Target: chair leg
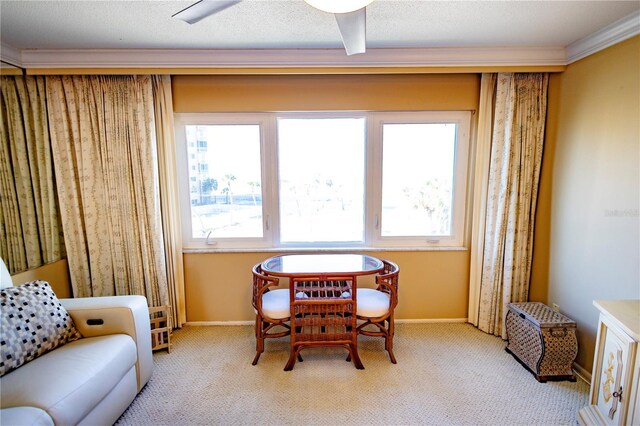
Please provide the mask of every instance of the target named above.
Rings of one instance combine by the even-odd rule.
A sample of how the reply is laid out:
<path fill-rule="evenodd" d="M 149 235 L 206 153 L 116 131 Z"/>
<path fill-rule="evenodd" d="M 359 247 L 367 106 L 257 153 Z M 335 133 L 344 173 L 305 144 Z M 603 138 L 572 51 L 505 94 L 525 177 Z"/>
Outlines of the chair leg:
<path fill-rule="evenodd" d="M 393 353 L 393 348 L 394 326 L 394 321 L 392 315 L 388 320 L 389 324 L 385 338 L 385 346 L 390 358 L 391 362 L 395 365 L 397 362 Z"/>
<path fill-rule="evenodd" d="M 358 353 L 357 346 L 351 343 L 350 348 L 350 356 L 353 360 L 354 366 L 358 369 L 363 369 L 365 368 L 360 359 Z"/>
<path fill-rule="evenodd" d="M 261 354 L 264 350 L 264 339 L 262 331 L 262 320 L 260 316 L 256 316 L 255 330 L 256 344 L 256 354 L 252 362 L 252 365 L 256 365 L 259 359 Z"/>
<path fill-rule="evenodd" d="M 284 371 L 291 371 L 293 368 L 295 364 L 296 360 L 299 355 L 299 349 L 297 350 L 293 348 L 291 348 L 290 356 L 286 365 L 285 366 Z"/>
<path fill-rule="evenodd" d="M 390 360 L 393 364 L 397 364 L 397 362 L 393 353 L 392 344 L 389 344 L 387 348 L 387 351 L 389 355 Z"/>

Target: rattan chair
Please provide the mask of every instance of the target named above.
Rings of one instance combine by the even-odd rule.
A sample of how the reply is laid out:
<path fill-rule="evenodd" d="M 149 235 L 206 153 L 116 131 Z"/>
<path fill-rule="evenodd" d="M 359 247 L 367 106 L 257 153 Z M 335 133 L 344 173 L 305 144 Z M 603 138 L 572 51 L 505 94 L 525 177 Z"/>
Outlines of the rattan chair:
<path fill-rule="evenodd" d="M 290 318 L 289 289 L 277 289 L 279 282 L 279 278 L 267 276 L 262 273 L 261 264 L 258 264 L 253 267 L 253 296 L 252 301 L 256 317 L 255 326 L 256 348 L 256 354 L 251 365 L 256 365 L 261 355 L 264 351 L 265 339 L 270 338 L 277 338 L 286 336 L 290 334 L 290 327 L 288 323 Z M 280 325 L 285 330 L 275 331 L 271 330 Z"/>
<path fill-rule="evenodd" d="M 396 361 L 393 351 L 394 321 L 394 311 L 398 301 L 398 287 L 399 267 L 391 261 L 383 260 L 384 268 L 376 278 L 377 289 L 361 288 L 357 288 L 356 292 L 357 308 L 357 319 L 363 321 L 357 328 L 358 334 L 369 336 L 377 336 L 385 338 L 385 348 L 388 353 L 392 363 L 396 365 Z M 378 330 L 371 330 L 373 325 Z"/>
<path fill-rule="evenodd" d="M 340 347 L 349 351 L 349 360 L 353 359 L 354 364 L 357 369 L 364 369 L 358 354 L 357 347 L 357 332 L 355 312 L 355 299 L 351 293 L 356 279 L 352 276 L 324 275 L 313 277 L 307 276 L 299 278 L 291 278 L 290 289 L 290 297 L 291 309 L 294 315 L 291 321 L 291 341 L 290 356 L 284 370 L 288 371 L 292 370 L 295 364 L 296 358 L 301 362 L 300 351 L 307 348 L 322 347 Z"/>

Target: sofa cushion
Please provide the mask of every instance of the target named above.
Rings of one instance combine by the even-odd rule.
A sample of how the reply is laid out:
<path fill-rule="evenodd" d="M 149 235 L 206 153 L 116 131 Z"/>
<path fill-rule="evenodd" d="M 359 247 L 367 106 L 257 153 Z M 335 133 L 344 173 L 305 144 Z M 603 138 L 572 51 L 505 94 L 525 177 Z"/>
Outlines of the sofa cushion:
<path fill-rule="evenodd" d="M 46 412 L 38 408 L 32 407 L 12 407 L 8 408 L 0 409 L 0 424 L 5 425 L 17 425 L 44 426 L 54 426 L 53 420 L 51 418 Z"/>
<path fill-rule="evenodd" d="M 132 337 L 122 334 L 79 339 L 58 348 L 3 376 L 0 380 L 0 401 L 2 407 L 31 406 L 44 410 L 52 417 L 55 424 L 77 424 L 99 404 L 133 367 L 136 361 L 136 347 Z M 135 394 L 135 380 L 133 385 Z"/>
<path fill-rule="evenodd" d="M 64 308 L 47 282 L 43 281 L 33 281 L 17 287 L 8 287 L 0 290 L 0 306 L 1 310 L 0 323 L 0 376 L 9 372 L 55 348 L 79 337 L 72 319 Z"/>

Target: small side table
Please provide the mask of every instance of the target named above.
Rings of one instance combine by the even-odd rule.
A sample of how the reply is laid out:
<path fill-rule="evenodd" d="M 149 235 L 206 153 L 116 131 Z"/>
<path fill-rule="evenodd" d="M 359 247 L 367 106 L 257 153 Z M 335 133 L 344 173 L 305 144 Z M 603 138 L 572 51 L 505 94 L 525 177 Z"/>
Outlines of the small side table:
<path fill-rule="evenodd" d="M 599 323 L 590 392 L 590 404 L 579 411 L 578 420 L 581 425 L 640 425 L 640 360 L 638 360 L 638 343 L 640 339 L 640 300 L 599 300 L 592 303 L 600 310 Z"/>
<path fill-rule="evenodd" d="M 166 305 L 158 307 L 149 307 L 151 334 L 152 351 L 163 349 L 167 349 L 169 354 L 171 351 L 171 343 L 170 339 L 172 331 L 172 326 L 171 305 Z"/>

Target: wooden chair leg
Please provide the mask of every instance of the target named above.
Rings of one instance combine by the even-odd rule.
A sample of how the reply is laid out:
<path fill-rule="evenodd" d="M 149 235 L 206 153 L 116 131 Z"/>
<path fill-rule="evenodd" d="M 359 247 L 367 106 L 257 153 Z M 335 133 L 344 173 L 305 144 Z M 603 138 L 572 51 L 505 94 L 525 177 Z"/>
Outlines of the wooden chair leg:
<path fill-rule="evenodd" d="M 385 338 L 385 345 L 391 361 L 394 364 L 398 364 L 393 353 L 393 348 L 394 326 L 394 321 L 392 316 L 388 320 L 389 324 Z"/>
<path fill-rule="evenodd" d="M 264 339 L 262 331 L 262 326 L 263 326 L 261 318 L 258 316 L 256 316 L 255 330 L 256 344 L 256 354 L 252 362 L 252 365 L 256 365 L 259 359 L 261 354 L 264 350 Z"/>
<path fill-rule="evenodd" d="M 356 345 L 352 344 L 350 346 L 350 356 L 353 360 L 354 366 L 358 369 L 363 369 L 365 368 L 360 359 L 358 354 L 357 347 Z"/>
<path fill-rule="evenodd" d="M 295 364 L 296 360 L 299 355 L 299 349 L 297 349 L 291 348 L 290 356 L 286 365 L 285 366 L 284 371 L 291 371 L 293 368 Z"/>
<path fill-rule="evenodd" d="M 386 349 L 389 355 L 390 360 L 393 364 L 397 364 L 397 362 L 393 353 L 392 337 L 388 337 L 385 339 L 388 339 L 388 343 L 386 345 Z"/>

